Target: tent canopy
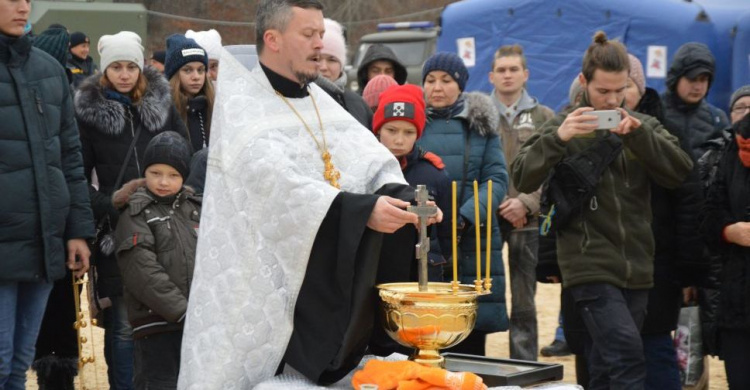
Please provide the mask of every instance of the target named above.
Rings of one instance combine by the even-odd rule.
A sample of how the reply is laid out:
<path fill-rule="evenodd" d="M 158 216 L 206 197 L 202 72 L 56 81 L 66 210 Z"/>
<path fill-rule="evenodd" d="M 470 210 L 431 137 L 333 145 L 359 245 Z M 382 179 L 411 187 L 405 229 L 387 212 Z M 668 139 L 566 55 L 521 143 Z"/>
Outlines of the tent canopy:
<path fill-rule="evenodd" d="M 614 0 L 465 0 L 447 6 L 442 15 L 442 29 L 436 50 L 454 52 L 465 59 L 470 72 L 466 90 L 492 91 L 488 76 L 496 49 L 504 45 L 519 44 L 523 46 L 530 72 L 528 87 L 531 94 L 553 109 L 560 109 L 568 103 L 568 91 L 571 83 L 580 71 L 583 54 L 592 41 L 595 32 L 602 29 L 610 39 L 618 39 L 628 47 L 629 52 L 639 58 L 646 69 L 647 85 L 662 93 L 665 88 L 665 77 L 674 52 L 684 43 L 693 41 L 705 43 L 717 57 L 717 72 L 708 100 L 725 110 L 734 85 L 747 85 L 747 53 L 744 57 L 745 64 L 744 81 L 734 81 L 731 70 L 735 66 L 731 60 L 735 55 L 732 51 L 738 44 L 732 29 L 746 12 L 746 0 L 727 0 L 720 6 L 705 8 L 699 3 L 674 0 L 632 0 L 625 2 Z M 744 32 L 744 51 L 747 52 L 750 26 L 733 30 Z M 717 16 L 714 21 L 708 11 L 713 11 Z"/>

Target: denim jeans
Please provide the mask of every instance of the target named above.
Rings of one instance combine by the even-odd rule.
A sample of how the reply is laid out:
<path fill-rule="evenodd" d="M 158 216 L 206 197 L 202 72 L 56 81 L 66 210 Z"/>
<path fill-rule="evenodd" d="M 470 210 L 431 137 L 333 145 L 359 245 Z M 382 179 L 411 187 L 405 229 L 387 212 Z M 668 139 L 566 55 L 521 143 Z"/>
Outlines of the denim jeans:
<path fill-rule="evenodd" d="M 566 339 L 564 333 L 564 318 L 562 312 L 562 308 L 559 313 L 558 320 L 558 325 L 556 329 L 555 334 L 554 340 L 557 341 L 566 342 Z"/>
<path fill-rule="evenodd" d="M 104 350 L 105 358 L 108 368 L 108 378 L 111 390 L 133 390 L 133 349 L 132 328 L 128 320 L 126 306 L 122 296 L 117 297 L 110 297 L 112 301 L 112 306 L 104 310 L 104 327 L 105 331 Z"/>
<path fill-rule="evenodd" d="M 533 229 L 530 230 L 512 231 L 508 238 L 508 254 L 511 297 L 511 310 L 509 332 L 510 359 L 515 359 L 531 361 L 536 361 L 538 352 L 538 329 L 535 302 L 537 254 L 538 246 L 538 232 Z"/>
<path fill-rule="evenodd" d="M 676 354 L 672 338 L 670 332 L 663 333 L 643 334 L 642 336 L 647 376 L 646 374 L 645 390 L 682 390 Z"/>
<path fill-rule="evenodd" d="M 584 340 L 584 345 L 590 378 L 587 390 L 610 389 L 643 389 L 646 377 L 646 367 L 640 330 L 645 318 L 649 290 L 636 290 L 619 288 L 605 283 L 594 283 L 570 287 L 569 289 L 575 301 L 576 309 L 581 316 L 587 330 Z"/>
<path fill-rule="evenodd" d="M 135 340 L 135 363 L 134 378 L 136 390 L 176 390 L 179 372 L 181 351 L 181 344 L 183 332 L 181 330 L 172 332 L 160 333 Z"/>
<path fill-rule="evenodd" d="M 25 390 L 26 372 L 32 363 L 35 353 L 35 345 L 51 289 L 54 284 L 45 282 L 9 282 L 0 284 L 0 389 L 9 390 Z"/>

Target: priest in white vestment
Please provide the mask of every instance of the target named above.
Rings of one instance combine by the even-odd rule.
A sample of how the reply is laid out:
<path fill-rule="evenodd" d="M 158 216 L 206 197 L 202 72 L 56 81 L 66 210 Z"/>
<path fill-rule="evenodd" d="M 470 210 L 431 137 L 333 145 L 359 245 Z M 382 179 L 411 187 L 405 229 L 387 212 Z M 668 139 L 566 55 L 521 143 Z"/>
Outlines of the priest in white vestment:
<path fill-rule="evenodd" d="M 389 345 L 378 326 L 376 283 L 406 280 L 413 276 L 413 264 L 416 216 L 404 210 L 415 193 L 407 186 L 396 159 L 376 138 L 315 84 L 324 28 L 322 6 L 315 0 L 261 0 L 256 21 L 259 65 L 249 72 L 225 50 L 222 54 L 214 113 L 194 279 L 192 283 L 183 340 L 179 389 L 249 389 L 276 374 L 283 362 L 319 384 L 335 382 L 354 369 L 365 352 L 388 353 Z M 389 255 L 381 257 L 382 235 L 395 232 L 403 238 L 404 245 L 382 250 Z"/>

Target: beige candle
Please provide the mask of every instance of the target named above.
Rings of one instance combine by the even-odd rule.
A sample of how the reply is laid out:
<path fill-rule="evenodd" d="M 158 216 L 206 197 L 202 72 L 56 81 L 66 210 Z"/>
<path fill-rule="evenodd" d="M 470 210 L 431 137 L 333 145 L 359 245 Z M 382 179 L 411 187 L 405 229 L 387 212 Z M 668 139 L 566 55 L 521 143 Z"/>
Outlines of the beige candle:
<path fill-rule="evenodd" d="M 488 281 L 490 277 L 490 270 L 491 248 L 491 223 L 493 215 L 492 204 L 492 185 L 493 183 L 491 179 L 488 183 L 487 211 L 487 219 L 486 242 L 486 277 Z"/>
<path fill-rule="evenodd" d="M 475 217 L 475 225 L 476 247 L 476 273 L 477 275 L 476 280 L 481 280 L 481 241 L 480 216 L 480 212 L 478 188 L 478 183 L 475 179 L 473 183 L 474 195 Z"/>
<path fill-rule="evenodd" d="M 457 265 L 457 210 L 456 187 L 456 183 L 454 180 L 452 183 L 452 254 L 453 276 L 453 280 L 454 284 L 458 284 Z"/>

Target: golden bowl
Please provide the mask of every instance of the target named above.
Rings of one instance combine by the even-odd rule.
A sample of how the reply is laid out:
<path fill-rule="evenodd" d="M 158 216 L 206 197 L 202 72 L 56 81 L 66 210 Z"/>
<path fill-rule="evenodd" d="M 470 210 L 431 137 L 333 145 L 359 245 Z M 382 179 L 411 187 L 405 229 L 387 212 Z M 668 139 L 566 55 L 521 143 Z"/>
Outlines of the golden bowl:
<path fill-rule="evenodd" d="M 378 285 L 385 330 L 396 341 L 403 346 L 416 349 L 409 359 L 421 364 L 436 367 L 443 367 L 444 361 L 438 350 L 454 346 L 466 338 L 475 326 L 477 311 L 477 297 L 484 293 L 478 292 L 473 285 L 459 285 L 458 291 L 454 292 L 450 283 L 428 283 L 428 291 L 419 291 L 417 282 L 391 283 Z"/>

